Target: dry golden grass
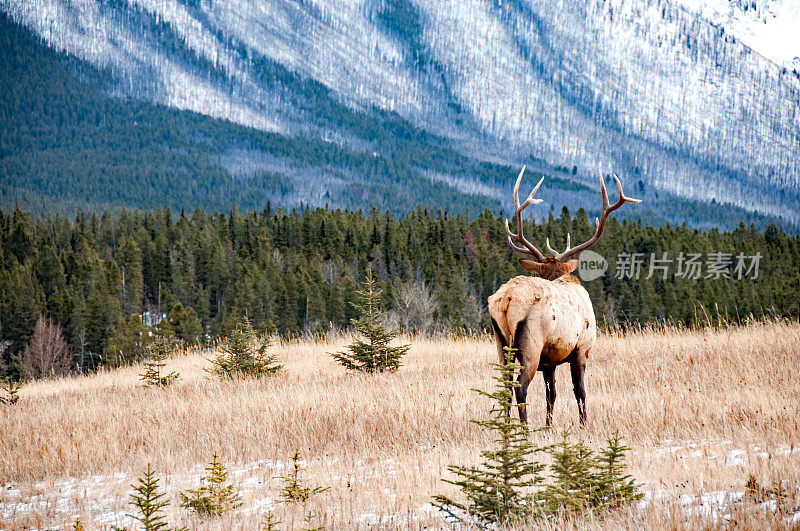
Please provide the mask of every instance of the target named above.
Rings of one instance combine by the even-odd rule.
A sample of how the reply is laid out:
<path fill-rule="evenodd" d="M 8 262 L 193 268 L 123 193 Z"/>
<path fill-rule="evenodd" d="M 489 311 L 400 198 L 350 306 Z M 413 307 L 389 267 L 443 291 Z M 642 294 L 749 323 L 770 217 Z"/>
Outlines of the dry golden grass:
<path fill-rule="evenodd" d="M 23 388 L 17 406 L 0 406 L 0 529 L 57 528 L 79 519 L 89 528 L 127 524 L 129 486 L 150 462 L 171 496 L 170 521 L 198 528 L 256 528 L 270 509 L 286 529 L 303 529 L 302 518 L 311 511 L 315 522 L 332 528 L 439 527 L 446 524 L 428 504 L 433 493 L 459 494 L 440 481 L 448 464 L 474 464 L 491 439 L 468 419 L 486 416 L 491 405 L 470 389 L 492 387 L 490 364 L 497 359 L 494 345 L 488 340 L 415 340 L 402 368 L 394 374 L 364 375 L 347 373 L 327 355 L 347 342 L 275 345 L 273 349 L 287 369 L 283 375 L 261 381 L 218 381 L 208 378 L 206 352 L 172 359 L 167 368 L 182 373 L 179 382 L 164 391 L 139 387 L 139 366 L 82 377 L 31 383 Z M 765 484 L 781 478 L 796 500 L 800 478 L 800 385 L 800 325 L 783 323 L 760 323 L 737 328 L 704 331 L 660 330 L 601 336 L 590 357 L 587 378 L 589 422 L 585 429 L 577 428 L 577 411 L 566 366 L 557 370 L 558 392 L 553 431 L 532 434 L 537 445 L 554 441 L 564 426 L 593 448 L 602 446 L 607 435 L 617 430 L 631 448 L 630 471 L 648 494 L 646 502 L 601 521 L 592 518 L 559 523 L 580 528 L 711 527 L 724 524 L 748 528 L 791 526 L 791 521 L 758 507 L 724 501 L 742 491 L 750 472 Z M 232 471 L 232 480 L 242 494 L 245 507 L 219 520 L 202 520 L 177 507 L 178 491 L 196 487 L 203 467 L 215 450 Z M 288 460 L 297 448 L 306 459 L 308 484 L 331 487 L 304 505 L 290 506 L 278 500 Z M 530 387 L 531 416 L 534 426 L 544 421 L 544 388 L 539 376 Z"/>

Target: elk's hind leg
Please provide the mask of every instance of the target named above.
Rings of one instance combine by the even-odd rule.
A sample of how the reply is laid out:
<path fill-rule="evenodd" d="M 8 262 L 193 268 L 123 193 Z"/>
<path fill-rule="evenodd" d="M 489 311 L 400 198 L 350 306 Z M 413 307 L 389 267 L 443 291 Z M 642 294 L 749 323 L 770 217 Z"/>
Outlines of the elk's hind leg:
<path fill-rule="evenodd" d="M 570 367 L 574 393 L 577 402 L 579 415 L 580 424 L 583 428 L 586 422 L 586 394 L 584 384 L 584 376 L 586 365 L 586 354 L 582 352 L 576 351 L 570 363 Z"/>
<path fill-rule="evenodd" d="M 527 402 L 526 404 L 527 396 L 527 389 L 531 380 L 531 376 L 524 366 L 523 366 L 518 377 L 518 387 L 515 388 L 515 391 L 519 414 L 520 420 L 523 424 L 527 424 Z"/>
<path fill-rule="evenodd" d="M 517 361 L 521 367 L 517 382 L 519 386 L 514 389 L 516 397 L 520 419 L 523 424 L 527 424 L 527 393 L 528 387 L 537 369 L 542 347 L 536 336 L 532 335 L 524 320 L 518 323 L 514 336 L 515 338 L 513 346 L 516 348 Z"/>
<path fill-rule="evenodd" d="M 546 414 L 546 426 L 550 427 L 552 422 L 552 415 L 556 398 L 555 373 L 555 367 L 551 367 L 542 370 L 545 384 L 546 400 L 547 407 Z"/>

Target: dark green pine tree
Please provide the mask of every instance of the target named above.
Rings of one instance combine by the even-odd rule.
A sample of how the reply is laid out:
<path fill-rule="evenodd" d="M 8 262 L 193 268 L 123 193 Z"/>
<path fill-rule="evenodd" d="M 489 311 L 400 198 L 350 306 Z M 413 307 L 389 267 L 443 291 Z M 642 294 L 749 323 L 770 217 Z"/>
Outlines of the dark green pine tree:
<path fill-rule="evenodd" d="M 354 343 L 347 346 L 348 352 L 331 353 L 331 356 L 347 369 L 366 372 L 396 371 L 399 367 L 401 358 L 408 352 L 410 345 L 389 346 L 390 342 L 399 335 L 399 331 L 391 331 L 381 324 L 380 320 L 381 314 L 379 306 L 382 292 L 378 287 L 371 269 L 368 269 L 362 289 L 358 291 L 358 302 L 352 303 L 361 316 L 352 321 L 358 331 L 367 341 L 359 339 Z"/>
<path fill-rule="evenodd" d="M 213 365 L 211 371 L 221 378 L 256 378 L 274 375 L 281 371 L 283 367 L 277 360 L 276 356 L 266 353 L 270 342 L 257 338 L 249 320 L 245 316 L 235 327 L 226 340 L 220 347 L 221 352 L 215 359 L 211 360 Z"/>
<path fill-rule="evenodd" d="M 135 491 L 131 495 L 131 500 L 130 504 L 136 507 L 139 511 L 140 515 L 127 515 L 141 522 L 142 528 L 146 531 L 153 531 L 168 530 L 164 508 L 170 504 L 165 493 L 160 492 L 158 481 L 149 463 L 147 469 L 143 477 L 138 478 L 138 484 L 132 485 Z"/>
<path fill-rule="evenodd" d="M 34 256 L 36 252 L 36 230 L 30 216 L 26 213 L 22 211 L 16 206 L 10 221 L 9 232 L 3 239 L 9 255 L 14 256 L 20 264 L 25 263 L 28 258 Z"/>
<path fill-rule="evenodd" d="M 4 271 L 0 275 L 0 320 L 2 320 L 2 335 L 0 341 L 5 340 L 9 342 L 4 352 L 0 353 L 0 368 L 10 366 L 12 375 L 18 375 L 14 362 L 12 364 L 13 355 L 21 352 L 33 334 L 36 323 L 39 317 L 45 310 L 45 296 L 32 271 L 32 266 L 29 264 L 25 266 L 16 265 L 8 272 Z"/>
<path fill-rule="evenodd" d="M 476 424 L 495 433 L 496 449 L 482 451 L 484 462 L 479 466 L 448 466 L 448 470 L 458 476 L 457 480 L 442 480 L 461 488 L 467 499 L 463 504 L 442 495 L 434 496 L 434 504 L 450 516 L 466 524 L 487 527 L 495 524 L 504 525 L 521 524 L 534 513 L 533 496 L 530 490 L 541 482 L 542 465 L 531 459 L 533 453 L 540 450 L 529 441 L 527 427 L 511 415 L 512 399 L 515 387 L 520 386 L 513 378 L 515 372 L 522 367 L 514 362 L 516 349 L 511 346 L 505 346 L 506 364 L 493 364 L 498 373 L 493 379 L 497 382 L 494 392 L 474 391 L 491 399 L 494 404 L 489 420 L 471 420 Z"/>
<path fill-rule="evenodd" d="M 109 339 L 103 354 L 106 365 L 116 367 L 147 359 L 149 347 L 153 340 L 150 334 L 151 329 L 145 325 L 140 315 L 135 313 L 127 323 L 120 323 Z"/>
<path fill-rule="evenodd" d="M 592 505 L 600 507 L 616 508 L 633 502 L 642 498 L 642 494 L 637 492 L 638 488 L 631 476 L 626 474 L 625 453 L 631 449 L 623 444 L 618 433 L 607 438 L 608 447 L 602 450 L 596 460 L 597 464 L 594 479 L 596 487 L 593 497 Z"/>
<path fill-rule="evenodd" d="M 127 238 L 122 242 L 118 258 L 118 265 L 120 266 L 122 275 L 121 281 L 122 299 L 121 299 L 123 314 L 126 319 L 141 312 L 143 291 L 144 287 L 143 278 L 141 251 L 134 238 Z"/>
<path fill-rule="evenodd" d="M 203 339 L 203 326 L 197 314 L 193 308 L 189 307 L 184 307 L 181 303 L 177 303 L 172 308 L 170 312 L 169 321 L 170 326 L 173 330 L 176 338 L 180 340 L 185 348 L 197 345 L 201 343 Z"/>
<path fill-rule="evenodd" d="M 548 451 L 553 459 L 550 467 L 554 481 L 543 490 L 539 495 L 545 510 L 550 513 L 556 513 L 563 509 L 568 512 L 580 513 L 591 507 L 598 489 L 598 485 L 595 481 L 596 477 L 593 472 L 597 463 L 590 449 L 580 442 L 572 443 L 568 440 L 569 430 L 564 430 L 561 441 L 551 447 Z"/>
<path fill-rule="evenodd" d="M 166 337 L 157 336 L 148 347 L 148 356 L 144 364 L 144 370 L 140 375 L 140 379 L 144 384 L 145 387 L 167 387 L 180 377 L 178 372 L 171 372 L 167 374 L 162 374 L 168 357 L 176 350 L 175 344 Z"/>

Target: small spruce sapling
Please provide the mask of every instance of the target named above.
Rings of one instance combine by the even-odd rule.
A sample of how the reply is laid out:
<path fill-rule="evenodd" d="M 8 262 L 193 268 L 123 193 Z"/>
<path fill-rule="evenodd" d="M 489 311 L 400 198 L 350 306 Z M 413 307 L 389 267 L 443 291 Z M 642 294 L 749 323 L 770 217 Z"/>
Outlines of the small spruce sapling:
<path fill-rule="evenodd" d="M 597 463 L 589 449 L 580 442 L 572 443 L 568 440 L 569 431 L 564 429 L 561 441 L 548 448 L 547 452 L 551 455 L 553 461 L 550 465 L 553 481 L 539 495 L 542 506 L 546 512 L 556 513 L 562 510 L 571 513 L 581 513 L 590 507 L 596 488 L 593 471 Z"/>
<path fill-rule="evenodd" d="M 179 378 L 179 373 L 173 372 L 162 376 L 162 372 L 170 355 L 175 352 L 176 348 L 175 344 L 165 337 L 157 336 L 147 348 L 148 356 L 144 364 L 144 372 L 139 375 L 145 387 L 166 387 L 170 385 Z"/>
<path fill-rule="evenodd" d="M 326 527 L 323 525 L 316 525 L 314 521 L 315 515 L 310 511 L 303 519 L 304 525 L 305 523 L 304 531 L 323 531 Z"/>
<path fill-rule="evenodd" d="M 638 487 L 630 475 L 626 474 L 625 455 L 631 449 L 622 443 L 619 433 L 607 437 L 607 446 L 596 459 L 597 463 L 594 476 L 595 490 L 593 494 L 592 505 L 598 507 L 617 508 L 641 499 L 643 495 L 637 492 Z"/>
<path fill-rule="evenodd" d="M 138 478 L 138 484 L 130 485 L 134 488 L 134 492 L 130 495 L 131 499 L 130 504 L 137 508 L 140 514 L 138 515 L 129 514 L 127 515 L 139 521 L 144 531 L 165 531 L 169 529 L 163 509 L 169 505 L 169 501 L 165 493 L 160 491 L 159 483 L 149 462 L 144 476 Z"/>
<path fill-rule="evenodd" d="M 261 526 L 262 531 L 278 531 L 278 524 L 282 523 L 281 521 L 276 519 L 275 515 L 271 512 L 269 512 Z"/>
<path fill-rule="evenodd" d="M 769 488 L 762 487 L 753 474 L 749 474 L 745 487 L 745 495 L 748 500 L 754 503 L 760 504 L 769 501 L 774 503 L 773 510 L 780 514 L 792 514 L 800 511 L 800 506 L 787 491 L 781 479 L 774 481 Z"/>
<path fill-rule="evenodd" d="M 284 485 L 281 491 L 281 497 L 284 501 L 292 503 L 297 502 L 306 502 L 312 495 L 324 492 L 330 487 L 307 487 L 303 485 L 300 478 L 300 474 L 302 470 L 301 459 L 298 449 L 292 457 L 292 471 L 287 475 L 280 478 L 284 480 Z"/>
<path fill-rule="evenodd" d="M 20 383 L 11 379 L 0 378 L 0 388 L 6 396 L 0 396 L 0 404 L 4 404 L 15 405 L 19 400 L 19 391 L 22 386 Z"/>
<path fill-rule="evenodd" d="M 399 331 L 391 331 L 381 324 L 380 298 L 382 291 L 379 287 L 371 269 L 368 269 L 362 287 L 358 292 L 358 302 L 351 304 L 360 312 L 360 317 L 352 321 L 358 331 L 366 340 L 359 340 L 347 346 L 347 352 L 331 353 L 332 357 L 347 369 L 356 371 L 369 372 L 395 371 L 399 368 L 401 358 L 408 352 L 410 345 L 389 346 L 390 342 L 399 335 Z"/>
<path fill-rule="evenodd" d="M 776 505 L 776 511 L 780 514 L 793 514 L 800 510 L 800 505 L 796 504 L 791 495 L 787 491 L 782 479 L 780 478 L 773 482 L 770 488 L 765 491 L 765 494 L 775 501 Z"/>
<path fill-rule="evenodd" d="M 280 372 L 283 367 L 277 360 L 277 356 L 266 353 L 270 343 L 257 337 L 248 319 L 244 317 L 234 328 L 226 340 L 220 347 L 221 353 L 211 361 L 213 365 L 211 371 L 219 377 L 224 379 L 241 378 L 257 378 L 271 376 Z"/>
<path fill-rule="evenodd" d="M 580 442 L 572 443 L 568 441 L 569 431 L 564 430 L 561 441 L 547 450 L 552 457 L 551 470 L 553 482 L 539 493 L 538 502 L 546 514 L 556 514 L 562 511 L 574 514 L 580 514 L 590 510 L 615 509 L 641 499 L 642 495 L 637 492 L 638 487 L 626 472 L 624 457 L 629 448 L 623 444 L 618 434 L 606 438 L 608 445 L 596 458 L 591 450 Z"/>
<path fill-rule="evenodd" d="M 180 494 L 182 501 L 180 506 L 194 510 L 199 514 L 206 516 L 219 516 L 242 505 L 241 498 L 235 491 L 232 485 L 227 484 L 227 469 L 218 459 L 218 454 L 214 452 L 212 460 L 205 468 L 207 474 L 201 478 L 202 486 L 198 489 L 192 489 Z"/>
<path fill-rule="evenodd" d="M 751 501 L 755 503 L 759 503 L 763 502 L 766 494 L 766 490 L 761 487 L 756 478 L 753 474 L 749 474 L 745 487 L 745 494 L 747 498 Z"/>
<path fill-rule="evenodd" d="M 522 367 L 514 362 L 517 350 L 510 345 L 504 347 L 506 364 L 493 364 L 498 374 L 494 378 L 497 384 L 493 393 L 475 390 L 479 394 L 492 399 L 494 403 L 490 419 L 470 421 L 495 433 L 496 449 L 481 451 L 484 461 L 480 466 L 448 466 L 448 470 L 458 476 L 457 480 L 442 480 L 460 487 L 468 500 L 461 504 L 444 495 L 434 495 L 434 505 L 444 511 L 448 516 L 468 525 L 476 524 L 483 527 L 494 525 L 512 525 L 524 522 L 534 511 L 532 488 L 540 483 L 543 466 L 531 458 L 534 452 L 541 451 L 529 441 L 527 427 L 510 414 L 514 389 L 520 385 L 513 379 L 514 373 Z"/>

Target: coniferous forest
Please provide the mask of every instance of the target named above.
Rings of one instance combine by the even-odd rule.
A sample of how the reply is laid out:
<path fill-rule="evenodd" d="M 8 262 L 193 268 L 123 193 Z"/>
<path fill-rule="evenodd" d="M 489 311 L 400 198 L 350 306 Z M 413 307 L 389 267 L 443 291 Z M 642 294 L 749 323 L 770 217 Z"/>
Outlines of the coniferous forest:
<path fill-rule="evenodd" d="M 0 313 L 4 371 L 19 374 L 14 362 L 29 340 L 41 315 L 50 318 L 61 327 L 77 366 L 84 370 L 138 360 L 136 345 L 124 348 L 148 327 L 165 328 L 187 344 L 206 343 L 230 332 L 245 315 L 257 331 L 289 337 L 345 329 L 357 314 L 352 305 L 367 269 L 371 267 L 383 293 L 382 306 L 392 324 L 412 333 L 473 333 L 488 330 L 485 298 L 511 277 L 525 273 L 507 246 L 503 219 L 487 211 L 475 217 L 418 209 L 399 220 L 389 213 L 304 208 L 287 212 L 269 207 L 260 212 L 174 213 L 161 208 L 147 212 L 36 218 L 19 209 L 0 215 Z M 762 232 L 742 224 L 732 232 L 705 232 L 685 226 L 654 226 L 612 219 L 594 250 L 609 260 L 608 271 L 600 278 L 583 282 L 592 299 L 599 325 L 605 328 L 667 322 L 688 326 L 740 322 L 752 316 L 798 317 L 800 285 L 800 240 L 772 225 Z M 572 216 L 565 207 L 559 215 L 526 224 L 525 233 L 542 244 L 547 236 L 555 248 L 563 247 L 569 231 L 574 243 L 588 239 L 594 231 L 583 209 Z"/>

